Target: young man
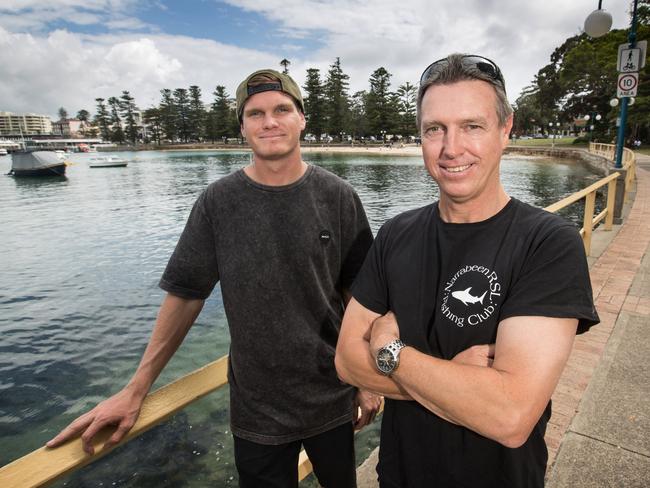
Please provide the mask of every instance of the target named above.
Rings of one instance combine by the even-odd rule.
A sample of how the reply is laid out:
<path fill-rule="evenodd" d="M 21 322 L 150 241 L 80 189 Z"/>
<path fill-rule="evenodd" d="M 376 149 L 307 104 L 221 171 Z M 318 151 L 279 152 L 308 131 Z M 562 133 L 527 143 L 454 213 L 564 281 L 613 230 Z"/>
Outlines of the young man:
<path fill-rule="evenodd" d="M 361 202 L 351 186 L 332 174 L 301 160 L 299 137 L 305 127 L 304 106 L 299 87 L 288 75 L 265 69 L 249 75 L 237 89 L 237 110 L 243 133 L 252 148 L 253 157 L 250 165 L 209 185 L 197 201 L 159 285 L 167 291 L 152 336 L 139 367 L 129 384 L 120 392 L 74 422 L 47 445 L 52 447 L 81 432 L 86 451 L 91 452 L 90 440 L 99 429 L 111 423 L 119 426 L 109 443 L 114 445 L 133 426 L 144 398 L 159 373 L 175 352 L 216 284 L 219 280 L 231 336 L 229 370 L 231 421 L 240 487 L 297 487 L 297 464 L 301 443 L 305 447 L 320 483 L 327 487 L 356 487 L 353 430 L 371 422 L 379 407 L 379 398 L 340 383 L 334 367 L 334 353 L 348 290 L 373 240 Z M 357 419 L 357 406 L 361 406 L 361 415 Z"/>
<path fill-rule="evenodd" d="M 352 289 L 353 297 L 345 313 L 335 361 L 342 380 L 388 397 L 383 418 L 378 471 L 381 487 L 543 487 L 547 455 L 543 434 L 550 415 L 550 399 L 568 357 L 576 334 L 597 323 L 583 244 L 572 224 L 508 196 L 500 183 L 499 162 L 513 124 L 501 70 L 487 58 L 455 54 L 431 64 L 422 74 L 418 98 L 418 119 L 425 165 L 440 189 L 439 202 L 397 216 L 382 227 Z"/>

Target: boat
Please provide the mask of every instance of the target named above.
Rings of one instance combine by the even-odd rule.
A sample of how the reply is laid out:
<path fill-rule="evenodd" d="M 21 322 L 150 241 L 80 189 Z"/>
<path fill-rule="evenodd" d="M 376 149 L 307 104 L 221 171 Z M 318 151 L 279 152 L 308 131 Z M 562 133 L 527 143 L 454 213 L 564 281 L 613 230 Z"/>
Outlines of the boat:
<path fill-rule="evenodd" d="M 93 158 L 89 163 L 89 167 L 94 168 L 119 167 L 123 167 L 127 166 L 128 162 L 124 159 L 113 156 L 102 156 L 104 157 Z"/>
<path fill-rule="evenodd" d="M 30 151 L 29 150 L 12 153 L 12 166 L 9 174 L 16 176 L 52 176 L 56 175 L 60 176 L 65 174 L 66 164 L 52 151 Z"/>
<path fill-rule="evenodd" d="M 8 153 L 7 149 L 3 148 L 0 148 L 0 156 L 3 156 L 8 154 Z"/>

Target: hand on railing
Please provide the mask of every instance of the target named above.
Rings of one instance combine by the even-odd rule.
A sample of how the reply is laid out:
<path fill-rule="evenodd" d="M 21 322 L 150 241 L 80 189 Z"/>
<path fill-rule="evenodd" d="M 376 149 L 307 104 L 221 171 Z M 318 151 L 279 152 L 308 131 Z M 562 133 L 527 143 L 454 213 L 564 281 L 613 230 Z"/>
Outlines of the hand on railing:
<path fill-rule="evenodd" d="M 120 442 L 133 426 L 138 418 L 144 397 L 134 393 L 128 386 L 119 392 L 101 403 L 85 414 L 80 416 L 66 427 L 55 437 L 46 443 L 47 447 L 54 448 L 81 434 L 83 449 L 86 453 L 91 455 L 95 453 L 92 441 L 95 435 L 106 426 L 116 426 L 116 430 L 104 445 L 103 449 L 108 449 Z"/>

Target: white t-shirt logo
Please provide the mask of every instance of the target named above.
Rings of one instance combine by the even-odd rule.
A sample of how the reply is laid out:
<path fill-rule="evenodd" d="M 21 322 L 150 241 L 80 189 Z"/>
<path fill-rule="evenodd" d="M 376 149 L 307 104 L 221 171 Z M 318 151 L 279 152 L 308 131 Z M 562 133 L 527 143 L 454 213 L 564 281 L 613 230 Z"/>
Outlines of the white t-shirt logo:
<path fill-rule="evenodd" d="M 465 305 L 477 303 L 478 302 L 482 304 L 487 291 L 486 291 L 479 297 L 472 296 L 470 292 L 472 287 L 468 287 L 467 289 L 460 291 L 452 291 L 452 297 L 460 301 Z"/>
<path fill-rule="evenodd" d="M 477 326 L 484 322 L 493 314 L 497 307 L 497 301 L 501 294 L 502 288 L 496 272 L 484 266 L 478 265 L 466 265 L 458 270 L 445 284 L 442 299 L 441 308 L 442 316 L 460 328 L 466 325 Z"/>

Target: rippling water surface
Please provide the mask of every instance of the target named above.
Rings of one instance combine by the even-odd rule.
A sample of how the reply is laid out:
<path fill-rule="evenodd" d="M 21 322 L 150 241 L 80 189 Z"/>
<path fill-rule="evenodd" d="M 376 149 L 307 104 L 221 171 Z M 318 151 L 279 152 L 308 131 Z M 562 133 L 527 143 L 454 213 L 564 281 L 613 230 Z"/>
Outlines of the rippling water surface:
<path fill-rule="evenodd" d="M 0 176 L 0 274 L 0 466 L 41 446 L 68 422 L 122 387 L 131 375 L 145 347 L 163 293 L 156 285 L 197 195 L 207 184 L 246 165 L 250 155 L 240 152 L 143 152 L 119 154 L 130 161 L 127 168 L 88 169 L 88 155 L 74 155 L 66 178 L 22 179 Z M 191 406 L 165 423 L 98 462 L 68 477 L 57 486 L 199 487 L 237 485 L 228 424 L 227 387 Z M 305 160 L 326 168 L 351 182 L 364 204 L 374 232 L 388 218 L 404 210 L 424 205 L 437 198 L 437 190 L 417 157 L 358 156 L 306 154 Z M 581 164 L 522 157 L 503 159 L 502 174 L 507 192 L 538 207 L 548 205 L 600 178 Z M 220 294 L 217 287 L 185 341 L 154 387 L 158 387 L 227 353 L 229 336 Z M 360 463 L 378 440 L 378 425 L 364 432 L 356 444 Z M 8 173 L 10 157 L 0 157 L 0 173 Z M 581 208 L 565 216 L 579 222 Z"/>

